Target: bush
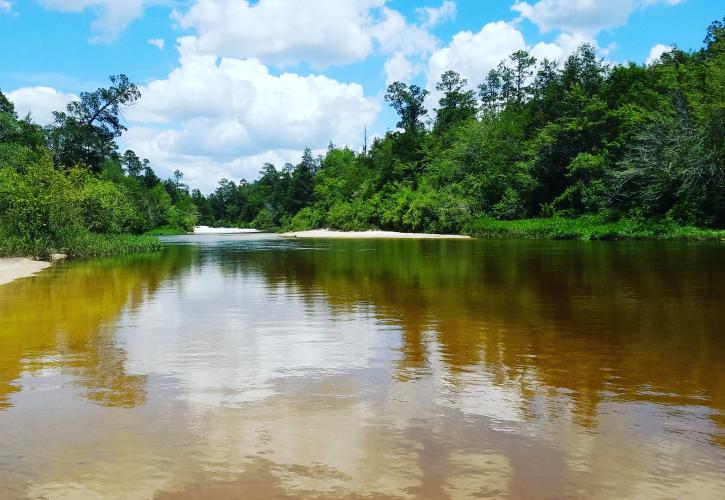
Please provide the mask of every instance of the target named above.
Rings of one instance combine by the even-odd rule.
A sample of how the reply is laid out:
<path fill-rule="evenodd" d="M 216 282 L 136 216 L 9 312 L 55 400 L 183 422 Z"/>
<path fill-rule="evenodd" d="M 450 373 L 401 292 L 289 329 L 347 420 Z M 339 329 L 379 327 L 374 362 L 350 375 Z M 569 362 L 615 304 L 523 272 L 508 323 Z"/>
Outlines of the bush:
<path fill-rule="evenodd" d="M 272 230 L 277 227 L 272 213 L 268 208 L 264 208 L 259 211 L 257 215 L 252 221 L 250 225 L 255 229 L 264 230 Z"/>
<path fill-rule="evenodd" d="M 5 229 L 0 228 L 0 257 L 13 256 L 22 256 L 42 258 L 48 258 L 53 254 L 59 253 L 74 257 L 109 256 L 130 253 L 159 251 L 162 247 L 161 243 L 156 237 L 118 234 L 111 235 L 95 234 L 81 228 L 64 231 L 53 240 L 43 237 L 32 239 L 16 235 L 9 235 Z"/>
<path fill-rule="evenodd" d="M 338 202 L 333 205 L 327 214 L 327 224 L 329 228 L 346 231 L 355 231 L 366 230 L 371 228 L 370 220 L 372 217 L 374 210 L 372 205 L 362 200 L 358 199 L 351 202 Z"/>
<path fill-rule="evenodd" d="M 316 229 L 325 227 L 326 218 L 323 210 L 312 207 L 306 207 L 299 211 L 289 222 L 284 228 L 287 231 L 300 231 Z"/>
<path fill-rule="evenodd" d="M 725 231 L 720 231 L 679 225 L 669 220 L 658 221 L 639 219 L 624 219 L 616 221 L 607 221 L 603 216 L 585 216 L 571 219 L 556 217 L 544 219 L 527 219 L 511 221 L 502 221 L 489 218 L 480 218 L 473 221 L 465 228 L 464 232 L 474 237 L 496 239 L 508 239 L 607 240 L 630 239 L 655 240 L 725 240 Z"/>
<path fill-rule="evenodd" d="M 16 237 L 26 240 L 37 240 L 46 239 L 52 241 L 57 239 L 70 230 L 76 230 L 82 228 L 82 219 L 79 206 L 80 194 L 67 177 L 47 160 L 27 166 L 25 172 L 21 174 L 9 167 L 0 168 L 0 222 L 7 237 Z"/>
<path fill-rule="evenodd" d="M 128 198 L 117 186 L 110 182 L 101 180 L 88 175 L 83 180 L 83 184 L 80 193 L 80 209 L 85 227 L 94 232 L 103 233 L 120 233 L 128 230 L 134 217 L 134 210 Z"/>

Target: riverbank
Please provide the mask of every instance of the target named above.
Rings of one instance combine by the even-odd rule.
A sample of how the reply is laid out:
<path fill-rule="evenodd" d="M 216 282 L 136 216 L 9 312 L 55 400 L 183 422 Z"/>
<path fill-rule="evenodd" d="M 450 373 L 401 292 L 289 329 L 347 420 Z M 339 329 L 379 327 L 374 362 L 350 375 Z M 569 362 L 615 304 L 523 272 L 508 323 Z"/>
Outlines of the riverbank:
<path fill-rule="evenodd" d="M 465 232 L 476 238 L 501 239 L 602 240 L 646 240 L 725 241 L 725 231 L 678 225 L 671 222 L 632 220 L 607 221 L 595 216 L 568 219 L 556 217 L 552 218 L 514 220 L 508 221 L 485 218 L 475 220 L 466 228 Z"/>
<path fill-rule="evenodd" d="M 388 231 L 371 230 L 367 231 L 337 231 L 325 229 L 311 230 L 281 233 L 285 237 L 308 238 L 325 238 L 348 239 L 373 239 L 377 238 L 388 239 L 470 239 L 470 236 L 464 235 L 437 234 L 419 233 L 407 233 Z"/>
<path fill-rule="evenodd" d="M 0 286 L 11 282 L 17 279 L 31 276 L 50 266 L 50 262 L 34 260 L 29 258 L 0 258 Z"/>
<path fill-rule="evenodd" d="M 122 234 L 100 234 L 83 231 L 74 231 L 52 239 L 48 238 L 31 239 L 12 236 L 6 236 L 0 229 L 0 257 L 25 257 L 43 259 L 47 259 L 54 254 L 64 254 L 69 257 L 88 257 L 111 256 L 133 253 L 159 251 L 162 247 L 162 242 L 154 236 Z"/>
<path fill-rule="evenodd" d="M 352 231 L 342 231 L 323 229 L 284 232 L 280 235 L 285 237 L 308 238 L 371 239 L 376 238 L 399 239 L 463 239 L 467 238 L 492 239 L 539 239 L 562 240 L 636 240 L 725 241 L 725 231 L 680 225 L 667 221 L 651 221 L 627 219 L 616 221 L 608 221 L 598 216 L 585 216 L 577 218 L 563 218 L 559 217 L 535 219 L 501 220 L 482 218 L 473 221 L 464 228 L 461 235 L 447 234 L 410 233 L 376 230 Z"/>

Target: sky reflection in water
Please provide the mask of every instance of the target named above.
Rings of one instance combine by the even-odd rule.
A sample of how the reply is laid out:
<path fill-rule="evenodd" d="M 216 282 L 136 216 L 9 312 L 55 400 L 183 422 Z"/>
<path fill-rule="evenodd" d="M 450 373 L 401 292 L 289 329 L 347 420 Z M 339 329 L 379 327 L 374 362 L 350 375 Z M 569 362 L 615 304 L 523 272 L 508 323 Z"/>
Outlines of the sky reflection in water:
<path fill-rule="evenodd" d="M 0 288 L 0 497 L 92 498 L 327 497 L 353 496 L 421 498 L 531 497 L 717 497 L 725 488 L 725 310 L 725 250 L 713 244 L 451 241 L 290 241 L 271 236 L 175 237 L 163 254 L 64 263 L 36 276 Z"/>

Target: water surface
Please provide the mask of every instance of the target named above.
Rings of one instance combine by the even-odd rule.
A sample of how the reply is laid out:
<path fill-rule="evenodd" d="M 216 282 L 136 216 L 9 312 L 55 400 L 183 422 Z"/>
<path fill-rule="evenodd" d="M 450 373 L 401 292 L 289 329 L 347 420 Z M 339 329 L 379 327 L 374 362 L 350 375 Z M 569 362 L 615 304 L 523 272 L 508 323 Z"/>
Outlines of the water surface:
<path fill-rule="evenodd" d="M 408 240 L 288 240 L 262 235 L 175 237 L 161 254 L 68 262 L 0 288 L 0 498 L 490 498 L 723 498 L 725 477 L 725 247 L 709 244 Z"/>

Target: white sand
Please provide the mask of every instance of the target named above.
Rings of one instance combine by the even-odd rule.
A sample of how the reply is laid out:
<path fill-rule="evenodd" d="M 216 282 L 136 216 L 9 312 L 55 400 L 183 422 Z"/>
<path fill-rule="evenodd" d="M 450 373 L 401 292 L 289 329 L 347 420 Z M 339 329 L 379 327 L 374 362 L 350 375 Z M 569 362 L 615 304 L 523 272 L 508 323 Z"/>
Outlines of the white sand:
<path fill-rule="evenodd" d="M 28 258 L 4 258 L 0 260 L 0 285 L 6 284 L 20 278 L 31 276 L 40 271 L 50 266 L 50 262 L 33 260 Z"/>
<path fill-rule="evenodd" d="M 231 234 L 252 233 L 256 233 L 261 232 L 257 229 L 253 229 L 225 228 L 214 228 L 206 226 L 196 226 L 194 229 L 194 234 Z"/>
<path fill-rule="evenodd" d="M 316 230 L 293 232 L 284 233 L 281 235 L 287 237 L 310 238 L 329 238 L 352 239 L 369 239 L 376 238 L 399 239 L 470 239 L 470 236 L 417 233 L 406 233 L 374 230 L 368 231 L 352 232 L 335 231 L 324 229 Z"/>

